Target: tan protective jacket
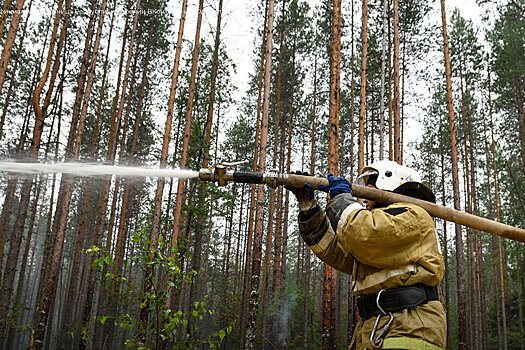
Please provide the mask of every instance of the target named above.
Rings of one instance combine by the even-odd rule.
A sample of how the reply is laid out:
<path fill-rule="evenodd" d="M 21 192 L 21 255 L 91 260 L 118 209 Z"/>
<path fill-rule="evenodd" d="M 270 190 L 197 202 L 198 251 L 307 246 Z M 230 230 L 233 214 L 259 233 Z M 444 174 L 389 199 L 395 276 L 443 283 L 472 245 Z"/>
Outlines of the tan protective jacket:
<path fill-rule="evenodd" d="M 320 208 L 308 216 L 303 213 L 299 214 L 299 226 L 302 237 L 316 255 L 323 261 L 338 270 L 352 275 L 354 280 L 354 294 L 361 295 L 376 293 L 382 289 L 389 289 L 422 283 L 428 286 L 437 286 L 442 279 L 445 271 L 433 220 L 427 212 L 418 206 L 407 203 L 396 203 L 384 208 L 377 208 L 370 211 L 363 208 L 351 194 L 341 194 L 330 201 L 326 208 L 326 213 Z M 394 313 L 394 321 L 386 337 L 384 347 L 401 349 L 441 349 L 446 347 L 446 318 L 444 309 L 438 300 L 429 303 Z M 378 349 L 369 342 L 370 334 L 377 317 L 372 317 L 366 320 L 359 320 L 350 349 Z M 383 317 L 378 327 L 379 332 L 389 317 Z"/>

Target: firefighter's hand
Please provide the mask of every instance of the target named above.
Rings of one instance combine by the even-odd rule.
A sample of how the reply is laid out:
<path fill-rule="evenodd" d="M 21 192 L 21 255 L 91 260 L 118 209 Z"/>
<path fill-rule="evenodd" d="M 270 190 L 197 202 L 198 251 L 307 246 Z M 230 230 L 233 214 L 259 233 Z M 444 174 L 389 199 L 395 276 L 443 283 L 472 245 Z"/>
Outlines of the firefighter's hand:
<path fill-rule="evenodd" d="M 309 183 L 305 183 L 304 188 L 297 188 L 285 186 L 286 189 L 293 193 L 296 197 L 299 205 L 299 209 L 304 212 L 311 210 L 317 206 L 317 202 L 314 195 L 314 190 Z M 310 175 L 306 172 L 296 171 L 291 173 L 293 174 L 306 176 Z"/>
<path fill-rule="evenodd" d="M 328 186 L 319 185 L 319 190 L 329 193 L 331 198 L 333 198 L 338 195 L 344 193 L 351 193 L 352 189 L 349 181 L 342 177 L 336 177 L 332 174 L 328 174 L 327 178 L 329 182 Z"/>

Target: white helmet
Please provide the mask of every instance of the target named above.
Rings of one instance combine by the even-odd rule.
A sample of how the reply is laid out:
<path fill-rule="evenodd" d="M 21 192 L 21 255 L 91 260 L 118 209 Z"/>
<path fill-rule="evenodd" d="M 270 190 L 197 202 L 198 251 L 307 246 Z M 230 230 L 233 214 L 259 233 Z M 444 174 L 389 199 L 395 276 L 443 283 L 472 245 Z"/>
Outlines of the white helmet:
<path fill-rule="evenodd" d="M 418 172 L 405 166 L 401 165 L 394 161 L 381 160 L 373 163 L 363 168 L 361 175 L 357 178 L 357 183 L 364 186 L 370 183 L 379 189 L 390 191 L 425 200 L 435 202 L 435 197 L 431 190 L 421 183 L 421 178 Z M 374 178 L 376 178 L 374 183 Z"/>

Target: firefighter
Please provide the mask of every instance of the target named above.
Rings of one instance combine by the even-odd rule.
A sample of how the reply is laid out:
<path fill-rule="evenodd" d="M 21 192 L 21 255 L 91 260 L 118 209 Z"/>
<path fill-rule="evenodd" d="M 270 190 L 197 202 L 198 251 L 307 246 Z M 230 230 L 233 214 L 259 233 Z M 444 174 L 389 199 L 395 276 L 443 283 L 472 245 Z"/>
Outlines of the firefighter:
<path fill-rule="evenodd" d="M 365 200 L 366 209 L 352 196 L 350 183 L 345 178 L 328 175 L 329 185 L 320 189 L 331 194 L 325 211 L 317 204 L 312 187 L 307 183 L 303 189 L 289 188 L 297 197 L 300 210 L 299 217 L 299 230 L 304 241 L 321 260 L 338 270 L 353 275 L 352 289 L 356 296 L 360 319 L 356 326 L 352 341 L 349 349 L 444 349 L 446 345 L 446 313 L 439 299 L 438 289 L 445 272 L 444 263 L 432 217 L 422 207 L 407 203 L 398 203 L 387 205 Z M 419 174 L 414 170 L 392 161 L 378 161 L 364 168 L 358 179 L 359 184 L 435 202 L 433 192 L 422 184 Z"/>

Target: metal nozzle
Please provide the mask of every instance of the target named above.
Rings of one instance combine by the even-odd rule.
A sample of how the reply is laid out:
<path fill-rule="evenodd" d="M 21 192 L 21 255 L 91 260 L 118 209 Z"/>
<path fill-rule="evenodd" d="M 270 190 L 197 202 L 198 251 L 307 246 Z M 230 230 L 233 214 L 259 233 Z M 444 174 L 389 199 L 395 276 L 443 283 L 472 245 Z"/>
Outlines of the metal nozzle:
<path fill-rule="evenodd" d="M 234 181 L 234 173 L 231 171 L 227 171 L 227 167 L 228 168 L 247 163 L 249 161 L 241 161 L 237 162 L 231 162 L 227 163 L 227 162 L 220 163 L 211 168 L 204 168 L 199 170 L 199 179 L 206 181 L 217 181 L 219 186 L 226 186 L 229 181 Z"/>

